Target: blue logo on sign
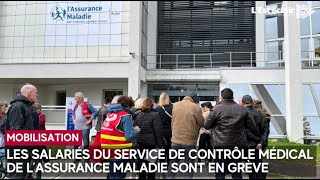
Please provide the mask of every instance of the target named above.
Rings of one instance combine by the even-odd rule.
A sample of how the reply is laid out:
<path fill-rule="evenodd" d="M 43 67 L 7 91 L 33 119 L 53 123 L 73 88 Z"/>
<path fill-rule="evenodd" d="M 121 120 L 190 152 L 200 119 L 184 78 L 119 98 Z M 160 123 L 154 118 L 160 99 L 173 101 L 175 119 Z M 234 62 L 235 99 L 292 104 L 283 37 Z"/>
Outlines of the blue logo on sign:
<path fill-rule="evenodd" d="M 66 18 L 67 13 L 66 10 L 58 6 L 56 6 L 52 8 L 50 14 L 53 20 L 62 21 Z"/>

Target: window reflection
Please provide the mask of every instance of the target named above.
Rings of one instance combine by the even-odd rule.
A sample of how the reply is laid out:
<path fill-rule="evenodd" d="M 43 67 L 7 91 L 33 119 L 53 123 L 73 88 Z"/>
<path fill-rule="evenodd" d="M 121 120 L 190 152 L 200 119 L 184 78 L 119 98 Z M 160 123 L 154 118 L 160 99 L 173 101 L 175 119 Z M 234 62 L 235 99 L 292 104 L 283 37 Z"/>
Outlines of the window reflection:
<path fill-rule="evenodd" d="M 320 25 L 319 21 L 320 17 L 320 9 L 314 9 L 315 12 L 311 15 L 312 21 L 312 31 L 314 35 L 316 34 L 320 34 Z"/>
<path fill-rule="evenodd" d="M 283 116 L 285 113 L 285 93 L 284 95 L 285 90 L 283 85 L 279 86 L 280 85 L 265 85 L 265 87 L 272 99 L 277 106 Z"/>
<path fill-rule="evenodd" d="M 305 115 L 316 114 L 317 114 L 317 112 L 314 100 L 310 90 L 310 86 L 308 85 L 303 85 L 303 112 Z"/>
<path fill-rule="evenodd" d="M 318 117 L 314 117 L 306 116 L 304 120 L 308 122 L 309 124 L 310 125 L 306 127 L 309 129 L 310 129 L 310 133 L 306 135 L 309 136 L 307 135 L 312 136 L 320 136 L 320 118 Z"/>
<path fill-rule="evenodd" d="M 314 47 L 315 49 L 314 48 L 315 53 L 315 57 L 319 58 L 320 56 L 320 37 L 316 37 L 315 39 L 314 37 Z"/>
<path fill-rule="evenodd" d="M 315 93 L 316 95 L 319 101 L 320 101 L 320 83 L 318 84 L 312 84 L 313 89 L 314 87 Z M 320 117 L 320 114 L 319 115 Z"/>
<path fill-rule="evenodd" d="M 315 7 L 320 7 L 320 2 L 318 1 L 312 1 L 312 6 Z"/>
<path fill-rule="evenodd" d="M 267 42 L 266 46 L 267 50 L 268 53 L 266 55 L 267 67 L 278 67 L 283 65 L 279 64 L 279 60 L 283 60 L 283 42 L 281 41 L 274 41 L 272 42 Z"/>
<path fill-rule="evenodd" d="M 303 39 L 301 39 L 301 51 L 302 51 L 301 53 L 301 57 L 304 59 L 308 59 L 309 57 L 309 39 L 307 38 Z"/>
<path fill-rule="evenodd" d="M 306 17 L 302 17 L 300 20 L 300 24 L 301 36 L 308 35 L 310 35 L 310 16 Z"/>
<path fill-rule="evenodd" d="M 238 103 L 240 98 L 245 95 L 250 95 L 249 86 L 249 84 L 247 83 L 230 83 L 229 85 L 228 83 L 228 88 L 232 89 L 234 93 L 234 101 Z"/>
<path fill-rule="evenodd" d="M 266 23 L 266 38 L 268 39 L 283 38 L 284 36 L 284 21 L 283 16 L 267 16 Z"/>

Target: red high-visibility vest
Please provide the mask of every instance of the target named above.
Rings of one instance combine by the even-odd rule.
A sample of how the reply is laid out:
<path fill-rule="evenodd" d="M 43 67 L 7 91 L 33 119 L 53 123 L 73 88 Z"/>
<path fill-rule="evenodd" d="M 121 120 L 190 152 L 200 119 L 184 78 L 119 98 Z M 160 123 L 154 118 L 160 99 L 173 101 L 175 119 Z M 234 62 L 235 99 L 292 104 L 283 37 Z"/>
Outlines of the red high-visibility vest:
<path fill-rule="evenodd" d="M 125 133 L 117 129 L 118 126 L 121 120 L 122 115 L 123 116 L 130 116 L 127 112 L 123 111 L 119 111 L 121 112 L 108 112 L 107 117 L 104 121 L 101 126 L 101 148 L 106 149 L 110 149 L 110 158 L 114 158 L 114 150 L 117 149 L 128 149 L 132 147 L 132 143 L 131 141 L 127 141 L 125 137 Z"/>
<path fill-rule="evenodd" d="M 83 116 L 87 118 L 89 120 L 91 117 L 91 113 L 88 108 L 88 103 L 87 102 L 83 102 L 82 108 L 82 112 Z M 78 104 L 76 104 L 74 108 L 74 113 L 75 113 L 78 107 Z"/>

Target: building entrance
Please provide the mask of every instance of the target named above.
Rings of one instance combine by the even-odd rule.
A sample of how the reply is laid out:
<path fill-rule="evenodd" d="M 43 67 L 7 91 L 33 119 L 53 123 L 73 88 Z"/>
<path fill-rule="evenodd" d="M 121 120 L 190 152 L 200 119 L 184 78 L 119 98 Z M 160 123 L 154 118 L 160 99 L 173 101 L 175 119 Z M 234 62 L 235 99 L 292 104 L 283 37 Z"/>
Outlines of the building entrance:
<path fill-rule="evenodd" d="M 168 84 L 162 83 L 164 84 L 156 83 L 148 83 L 148 96 L 154 98 L 155 102 L 158 102 L 160 94 L 163 92 L 167 92 L 169 94 L 171 102 L 174 103 L 180 101 L 191 92 L 195 92 L 198 94 L 200 102 L 210 101 L 214 101 L 218 102 L 219 100 L 219 83 L 187 83 L 189 84 L 183 83 L 166 83 Z"/>

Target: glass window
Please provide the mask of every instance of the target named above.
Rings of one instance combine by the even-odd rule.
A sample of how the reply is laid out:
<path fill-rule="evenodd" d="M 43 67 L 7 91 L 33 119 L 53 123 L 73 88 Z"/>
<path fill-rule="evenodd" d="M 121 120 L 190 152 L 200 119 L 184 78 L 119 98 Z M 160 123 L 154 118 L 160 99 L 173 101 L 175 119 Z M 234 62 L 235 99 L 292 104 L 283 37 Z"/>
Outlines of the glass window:
<path fill-rule="evenodd" d="M 121 35 L 111 35 L 110 38 L 110 44 L 108 45 L 121 45 Z"/>
<path fill-rule="evenodd" d="M 99 24 L 90 24 L 86 26 L 89 26 L 89 34 L 94 35 L 100 34 L 99 33 Z"/>
<path fill-rule="evenodd" d="M 277 67 L 279 66 L 279 62 L 278 61 L 283 59 L 283 42 L 281 41 L 275 41 L 273 42 L 267 42 L 266 46 L 267 50 L 266 58 L 267 62 L 267 66 L 270 67 Z"/>
<path fill-rule="evenodd" d="M 280 85 L 265 85 L 265 87 L 273 101 L 274 101 L 274 105 L 278 106 L 277 107 L 284 116 L 285 113 L 285 96 L 284 91 L 285 93 L 284 85 L 278 86 Z"/>
<path fill-rule="evenodd" d="M 87 46 L 88 40 L 87 36 L 83 35 L 84 36 L 77 36 L 78 40 L 77 41 L 77 46 Z"/>
<path fill-rule="evenodd" d="M 88 46 L 91 46 L 98 45 L 99 41 L 99 35 L 89 35 L 88 38 Z"/>
<path fill-rule="evenodd" d="M 169 90 L 176 90 L 191 91 L 197 91 L 197 89 L 196 85 L 169 85 Z"/>
<path fill-rule="evenodd" d="M 319 59 L 320 55 L 320 37 L 315 37 L 314 40 L 314 46 L 315 50 L 314 48 L 315 53 L 315 57 L 318 57 Z"/>
<path fill-rule="evenodd" d="M 168 85 L 166 84 L 150 84 L 149 86 L 149 90 L 167 90 L 168 89 Z"/>
<path fill-rule="evenodd" d="M 309 58 L 309 38 L 304 38 L 306 39 L 301 39 L 301 56 L 303 59 L 308 58 Z"/>
<path fill-rule="evenodd" d="M 76 46 L 77 44 L 77 36 L 67 36 L 66 42 L 66 46 Z"/>
<path fill-rule="evenodd" d="M 310 90 L 310 86 L 308 85 L 303 85 L 303 113 L 306 115 L 310 115 L 310 114 L 314 115 L 317 114 L 317 111 L 314 100 L 313 101 L 313 97 Z"/>
<path fill-rule="evenodd" d="M 279 122 L 279 119 L 281 122 L 281 118 L 280 120 L 278 116 L 277 118 L 273 116 L 271 117 L 270 128 L 270 135 L 285 135 L 286 133 L 286 124 L 284 123 L 276 123 Z"/>
<path fill-rule="evenodd" d="M 320 2 L 318 1 L 312 1 L 312 6 L 315 7 L 320 7 Z"/>
<path fill-rule="evenodd" d="M 210 91 L 219 89 L 219 85 L 215 85 L 209 84 L 211 85 L 207 84 L 209 85 L 198 85 L 198 90 Z"/>
<path fill-rule="evenodd" d="M 306 116 L 305 118 L 304 116 L 304 122 L 307 122 L 308 124 L 305 123 L 306 127 L 305 126 L 305 130 L 309 130 L 309 133 L 305 135 L 310 136 L 320 136 L 320 118 L 318 117 L 310 117 Z"/>
<path fill-rule="evenodd" d="M 299 4 L 306 5 L 308 5 L 308 1 L 299 1 Z"/>
<path fill-rule="evenodd" d="M 110 35 L 99 35 L 99 45 L 109 45 L 110 37 Z"/>
<path fill-rule="evenodd" d="M 266 38 L 268 39 L 283 38 L 284 36 L 284 24 L 283 16 L 267 16 L 266 21 Z"/>
<path fill-rule="evenodd" d="M 109 23 L 107 24 L 100 24 L 100 25 L 99 29 L 100 28 L 99 34 L 110 34 L 110 30 L 111 32 L 110 28 L 110 24 Z"/>
<path fill-rule="evenodd" d="M 66 36 L 54 36 L 56 37 L 55 42 L 55 46 L 65 46 L 66 44 Z"/>
<path fill-rule="evenodd" d="M 234 100 L 235 102 L 239 103 L 239 99 L 245 95 L 250 95 L 249 84 L 247 83 L 230 83 L 229 85 L 228 83 L 228 88 L 232 89 L 234 94 Z"/>
<path fill-rule="evenodd" d="M 310 16 L 306 16 L 308 17 L 301 17 L 300 22 L 300 26 L 301 34 L 302 36 L 306 35 L 310 35 Z"/>
<path fill-rule="evenodd" d="M 67 35 L 77 35 L 77 25 L 67 25 Z"/>
<path fill-rule="evenodd" d="M 320 101 L 320 83 L 318 84 L 312 84 L 313 87 L 316 93 L 318 100 Z M 320 114 L 319 113 L 319 115 L 320 115 Z M 320 103 L 320 102 L 319 102 L 319 103 Z"/>
<path fill-rule="evenodd" d="M 315 9 L 315 12 L 311 15 L 312 21 L 312 30 L 313 34 L 320 34 L 320 25 L 319 21 L 320 17 L 320 9 Z"/>

